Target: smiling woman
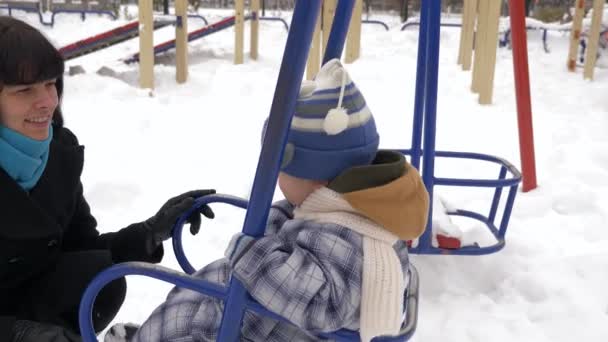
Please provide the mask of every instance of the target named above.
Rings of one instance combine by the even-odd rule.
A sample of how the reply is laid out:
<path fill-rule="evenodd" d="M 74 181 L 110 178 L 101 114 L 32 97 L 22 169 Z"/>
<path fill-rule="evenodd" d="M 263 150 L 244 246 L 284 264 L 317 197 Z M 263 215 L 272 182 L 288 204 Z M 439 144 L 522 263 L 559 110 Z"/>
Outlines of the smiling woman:
<path fill-rule="evenodd" d="M 59 104 L 63 90 L 63 78 L 64 64 L 62 56 L 42 34 L 23 22 L 7 17 L 1 17 L 0 22 L 0 40 L 1 44 L 0 55 L 0 112 L 1 123 L 26 135 L 27 131 L 23 116 L 43 116 L 52 114 L 54 123 L 62 127 L 63 121 Z"/>
<path fill-rule="evenodd" d="M 84 161 L 84 150 L 73 133 L 64 127 L 60 106 L 63 89 L 64 62 L 59 52 L 39 31 L 19 20 L 0 16 L 0 342 L 71 342 L 80 341 L 77 317 L 79 302 L 86 287 L 97 273 L 117 262 L 132 261 L 160 262 L 163 256 L 163 241 L 170 237 L 173 225 L 179 216 L 193 205 L 195 198 L 215 192 L 211 190 L 191 191 L 170 199 L 154 216 L 113 233 L 100 234 L 85 197 L 80 179 Z M 99 292 L 94 308 L 93 321 L 96 331 L 101 331 L 110 323 L 122 304 L 126 291 L 125 279 L 118 279 Z M 197 233 L 202 219 L 197 211 L 189 218 L 192 233 Z M 207 218 L 214 215 L 207 206 L 200 210 Z"/>

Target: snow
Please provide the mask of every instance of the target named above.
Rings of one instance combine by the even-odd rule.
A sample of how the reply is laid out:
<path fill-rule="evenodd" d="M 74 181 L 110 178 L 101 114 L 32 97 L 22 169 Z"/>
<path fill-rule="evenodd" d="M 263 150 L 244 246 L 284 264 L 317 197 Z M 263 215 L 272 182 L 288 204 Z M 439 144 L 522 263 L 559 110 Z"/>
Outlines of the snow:
<path fill-rule="evenodd" d="M 421 275 L 421 296 L 417 331 L 412 341 L 436 342 L 451 341 L 608 341 L 608 207 L 608 78 L 608 70 L 597 68 L 593 82 L 583 80 L 582 69 L 573 74 L 566 71 L 568 33 L 549 33 L 550 53 L 544 53 L 540 33 L 529 31 L 529 50 L 536 159 L 539 188 L 528 193 L 518 193 L 508 230 L 506 248 L 495 254 L 481 257 L 411 256 Z M 124 66 L 119 60 L 138 50 L 137 39 L 67 63 L 83 66 L 88 73 L 66 78 L 63 106 L 66 123 L 86 147 L 86 161 L 83 177 L 85 194 L 103 232 L 109 232 L 150 217 L 169 197 L 194 188 L 216 188 L 217 192 L 248 197 L 258 159 L 261 126 L 269 111 L 287 33 L 280 23 L 261 22 L 260 59 L 233 66 L 233 29 L 220 32 L 190 44 L 190 79 L 185 85 L 176 85 L 173 56 L 167 53 L 155 69 L 156 89 L 151 92 L 137 88 L 137 65 Z M 437 136 L 438 150 L 479 152 L 503 157 L 519 167 L 519 155 L 512 57 L 508 49 L 498 49 L 493 106 L 479 106 L 476 95 L 470 93 L 471 73 L 460 70 L 456 64 L 460 30 L 443 27 L 441 41 Z M 401 31 L 397 17 L 376 16 L 389 22 L 390 32 L 375 26 L 363 26 L 362 58 L 348 67 L 374 114 L 384 148 L 409 148 L 416 68 L 417 28 Z M 245 215 L 242 210 L 216 204 L 214 221 L 205 221 L 198 236 L 185 235 L 185 251 L 196 268 L 221 256 L 232 235 L 240 230 Z M 77 15 L 58 15 L 55 28 L 40 27 L 36 16 L 18 13 L 19 17 L 42 29 L 59 47 L 130 21 L 91 16 L 83 23 Z M 171 286 L 141 277 L 129 277 L 127 300 L 114 322 L 142 322 L 163 299 Z M 445 208 L 457 207 L 487 213 L 493 191 L 462 188 L 436 188 Z M 495 179 L 499 170 L 479 162 L 436 161 L 436 176 Z M 479 225 L 466 219 L 457 218 L 447 221 L 469 240 L 478 238 Z M 163 266 L 179 269 L 168 241 Z M 96 71 L 105 65 L 117 71 L 119 79 L 97 75 Z M 161 29 L 154 38 L 157 43 L 172 37 L 172 27 Z M 203 10 L 211 23 L 229 12 Z M 201 21 L 190 20 L 189 29 L 200 27 Z M 436 219 L 445 223 L 445 216 L 436 215 Z"/>

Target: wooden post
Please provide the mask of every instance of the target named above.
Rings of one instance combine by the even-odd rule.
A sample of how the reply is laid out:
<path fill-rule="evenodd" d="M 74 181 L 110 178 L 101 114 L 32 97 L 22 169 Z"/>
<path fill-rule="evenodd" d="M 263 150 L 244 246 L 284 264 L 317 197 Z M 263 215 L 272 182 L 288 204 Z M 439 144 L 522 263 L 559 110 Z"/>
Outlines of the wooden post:
<path fill-rule="evenodd" d="M 489 5 L 488 12 L 488 21 L 486 39 L 484 46 L 485 51 L 484 56 L 483 67 L 481 77 L 481 84 L 479 100 L 480 104 L 492 104 L 495 69 L 498 39 L 500 8 L 502 0 L 481 0 L 484 1 L 488 1 Z"/>
<path fill-rule="evenodd" d="M 317 18 L 314 34 L 310 49 L 309 54 L 306 72 L 306 79 L 311 81 L 318 72 L 320 68 L 321 42 L 321 11 Z"/>
<path fill-rule="evenodd" d="M 472 76 L 472 86 L 471 88 L 474 93 L 479 93 L 481 86 L 481 78 L 483 70 L 484 53 L 485 51 L 484 47 L 486 43 L 489 9 L 489 4 L 487 0 L 479 0 L 479 12 L 477 18 L 477 28 L 476 30 L 474 48 L 475 48 L 474 61 Z"/>
<path fill-rule="evenodd" d="M 188 78 L 188 39 L 187 41 L 188 31 L 187 0 L 175 0 L 175 13 L 178 21 L 176 27 L 176 79 L 177 83 L 185 83 Z"/>
<path fill-rule="evenodd" d="M 462 65 L 462 69 L 466 71 L 471 70 L 473 50 L 475 26 L 477 15 L 477 8 L 478 0 L 465 0 L 465 15 L 463 19 L 463 27 L 461 33 L 461 44 L 458 64 Z"/>
<path fill-rule="evenodd" d="M 593 80 L 595 67 L 597 60 L 597 54 L 600 36 L 600 32 L 602 21 L 605 0 L 594 0 L 593 5 L 593 12 L 591 28 L 590 32 L 588 36 L 588 45 L 585 58 L 584 73 L 584 79 Z"/>
<path fill-rule="evenodd" d="M 361 32 L 362 20 L 363 0 L 356 0 L 354 7 L 352 16 L 351 21 L 349 25 L 349 30 L 347 38 L 346 47 L 345 63 L 352 63 L 356 61 L 360 56 L 361 42 Z"/>
<path fill-rule="evenodd" d="M 581 33 L 582 29 L 582 24 L 584 13 L 585 0 L 575 0 L 575 14 L 573 19 L 571 32 L 570 39 L 569 54 L 568 56 L 567 67 L 569 71 L 574 72 L 576 68 L 578 51 L 580 40 Z"/>
<path fill-rule="evenodd" d="M 235 45 L 234 64 L 242 64 L 244 59 L 244 0 L 235 0 Z"/>
<path fill-rule="evenodd" d="M 469 14 L 468 13 L 468 2 L 471 0 L 464 0 L 463 7 L 462 19 L 461 24 L 461 29 L 459 39 L 459 47 L 457 61 L 457 65 L 461 65 L 463 64 L 464 42 L 464 34 L 466 30 L 466 25 Z"/>
<path fill-rule="evenodd" d="M 140 88 L 154 89 L 154 57 L 153 34 L 153 17 L 152 0 L 138 0 L 139 18 L 139 24 L 140 66 Z"/>
<path fill-rule="evenodd" d="M 253 60 L 258 60 L 259 34 L 259 27 L 260 5 L 260 0 L 251 0 L 250 6 L 250 10 L 252 17 L 251 22 L 250 53 L 250 58 Z"/>
<path fill-rule="evenodd" d="M 337 0 L 324 0 L 322 8 L 323 8 L 322 22 L 321 29 L 323 37 L 323 43 L 321 52 L 321 56 L 324 56 L 328 42 L 329 37 L 335 14 L 335 10 L 337 5 Z"/>

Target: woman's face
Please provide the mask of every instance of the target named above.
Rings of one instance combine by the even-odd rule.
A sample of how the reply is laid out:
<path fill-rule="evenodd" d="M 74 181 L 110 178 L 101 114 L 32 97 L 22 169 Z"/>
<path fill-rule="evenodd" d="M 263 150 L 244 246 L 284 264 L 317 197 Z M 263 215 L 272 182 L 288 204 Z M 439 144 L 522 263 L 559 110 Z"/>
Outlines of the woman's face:
<path fill-rule="evenodd" d="M 26 85 L 3 85 L 0 91 L 0 123 L 5 126 L 28 137 L 38 140 L 44 140 L 48 138 L 49 128 L 54 112 L 58 105 L 58 99 L 57 90 L 55 85 L 56 79 L 52 79 L 47 81 Z"/>

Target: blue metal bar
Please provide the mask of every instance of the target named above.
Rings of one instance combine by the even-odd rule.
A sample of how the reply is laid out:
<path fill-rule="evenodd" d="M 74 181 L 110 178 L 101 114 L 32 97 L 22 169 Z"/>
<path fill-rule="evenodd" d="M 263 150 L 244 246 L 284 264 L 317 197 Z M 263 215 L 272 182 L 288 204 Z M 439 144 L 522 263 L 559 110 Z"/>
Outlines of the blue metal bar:
<path fill-rule="evenodd" d="M 497 187 L 494 194 L 492 203 L 488 218 L 490 222 L 494 223 L 502 192 L 502 187 Z M 498 180 L 504 180 L 506 177 L 507 172 L 507 168 L 503 166 L 500 171 Z"/>
<path fill-rule="evenodd" d="M 118 19 L 117 18 L 116 16 L 113 12 L 105 10 L 87 10 L 67 9 L 57 9 L 52 11 L 50 26 L 54 26 L 55 20 L 55 15 L 61 13 L 78 13 L 81 15 L 81 19 L 84 21 L 86 17 L 86 13 L 93 14 L 100 14 L 98 15 L 104 14 L 108 15 L 114 20 Z"/>
<path fill-rule="evenodd" d="M 544 51 L 547 53 L 550 53 L 550 51 L 548 47 L 547 36 L 547 29 L 545 28 L 541 29 L 543 30 L 542 38 Z"/>
<path fill-rule="evenodd" d="M 203 20 L 205 24 L 205 26 L 209 25 L 207 20 L 204 16 L 197 14 L 187 14 L 188 18 L 197 18 Z"/>
<path fill-rule="evenodd" d="M 213 283 L 160 266 L 139 262 L 126 262 L 111 267 L 98 274 L 87 288 L 80 303 L 79 318 L 79 326 L 84 342 L 90 342 L 97 341 L 92 322 L 92 314 L 93 304 L 98 293 L 110 282 L 123 277 L 133 275 L 139 275 L 153 278 L 170 283 L 176 286 L 198 292 L 222 300 L 227 297 L 227 288 Z M 419 279 L 417 271 L 412 264 L 409 271 L 410 281 L 404 295 L 404 307 L 406 311 L 406 319 L 398 336 L 392 337 L 379 337 L 371 341 L 404 341 L 410 338 L 415 331 L 417 324 L 419 289 Z M 272 319 L 293 324 L 284 317 L 272 312 L 253 300 L 247 298 L 246 305 L 250 311 Z M 360 340 L 357 332 L 346 330 L 341 330 L 337 332 L 321 334 L 321 336 L 337 341 L 351 341 Z"/>
<path fill-rule="evenodd" d="M 433 178 L 434 182 L 433 181 L 434 185 L 450 186 L 469 187 L 498 188 L 512 186 L 519 183 L 521 179 L 514 178 L 501 180 L 479 179 L 467 179 L 445 178 Z"/>
<path fill-rule="evenodd" d="M 244 209 L 246 209 L 248 205 L 248 200 L 233 196 L 216 194 L 217 195 L 208 195 L 197 199 L 192 207 L 180 216 L 173 229 L 172 236 L 173 249 L 178 262 L 186 274 L 193 274 L 196 270 L 190 263 L 185 254 L 183 246 L 183 227 L 188 217 L 194 212 L 201 208 L 203 205 L 213 203 L 220 203 L 229 204 Z"/>
<path fill-rule="evenodd" d="M 287 22 L 283 18 L 277 17 L 266 17 L 262 16 L 258 18 L 260 19 L 258 20 L 265 21 L 278 21 L 282 22 L 286 30 L 289 31 L 289 26 Z"/>
<path fill-rule="evenodd" d="M 507 168 L 509 172 L 513 175 L 513 178 L 521 179 L 521 174 L 519 170 L 509 162 L 502 158 L 494 156 L 479 153 L 469 152 L 440 151 L 435 151 L 435 156 L 438 157 L 454 158 L 461 159 L 469 159 L 486 161 L 495 163 L 499 165 Z M 410 155 L 414 152 L 408 149 L 394 149 L 406 155 Z"/>
<path fill-rule="evenodd" d="M 427 37 L 426 56 L 426 69 L 425 96 L 424 125 L 424 139 L 423 143 L 424 149 L 423 156 L 422 177 L 429 193 L 430 204 L 429 207 L 429 217 L 426 230 L 419 239 L 419 243 L 422 250 L 430 248 L 432 240 L 432 223 L 433 201 L 434 175 L 436 124 L 437 97 L 438 87 L 439 53 L 440 28 L 441 10 L 441 0 L 434 1 L 422 1 L 428 3 L 427 13 L 422 18 L 422 25 L 428 25 Z"/>
<path fill-rule="evenodd" d="M 422 137 L 424 119 L 424 110 L 426 79 L 426 75 L 427 37 L 428 25 L 422 25 L 419 30 L 417 62 L 414 107 L 413 123 L 412 127 L 411 162 L 416 169 L 420 170 L 420 165 Z M 421 6 L 421 18 L 426 24 L 428 21 L 428 1 L 422 1 Z"/>
<path fill-rule="evenodd" d="M 373 20 L 363 19 L 362 22 L 364 24 L 372 24 L 379 25 L 384 27 L 386 31 L 388 31 L 390 30 L 388 25 L 382 21 L 378 20 Z"/>
<path fill-rule="evenodd" d="M 504 33 L 504 34 L 503 38 L 499 41 L 499 46 L 501 47 L 505 47 L 509 44 L 510 40 L 511 29 L 507 29 Z"/>
<path fill-rule="evenodd" d="M 325 53 L 322 64 L 323 65 L 330 60 L 341 57 L 343 50 L 354 6 L 355 0 L 338 0 L 334 18 Z"/>
<path fill-rule="evenodd" d="M 84 342 L 95 342 L 97 341 L 93 327 L 92 318 L 93 303 L 97 295 L 105 285 L 116 279 L 122 278 L 127 275 L 143 275 L 153 277 L 160 280 L 171 283 L 177 286 L 199 292 L 214 297 L 221 299 L 226 298 L 226 291 L 225 287 L 188 275 L 156 265 L 140 262 L 126 262 L 111 267 L 98 274 L 88 286 L 83 295 L 79 308 L 79 327 Z"/>
<path fill-rule="evenodd" d="M 419 26 L 425 20 L 420 19 L 422 20 L 419 22 L 407 22 L 401 27 L 401 31 L 403 31 L 407 28 L 411 26 Z M 441 23 L 440 26 L 443 27 L 462 27 L 462 25 L 461 24 L 451 23 Z M 421 17 L 422 17 L 422 7 L 421 9 Z M 425 0 L 422 2 L 427 1 Z"/>
<path fill-rule="evenodd" d="M 259 160 L 253 185 L 252 194 L 245 219 L 243 233 L 253 237 L 258 237 L 263 235 L 278 176 L 280 164 L 287 136 L 304 72 L 308 55 L 317 18 L 320 10 L 321 0 L 296 1 L 291 29 L 288 35 L 271 110 L 267 130 Z M 239 337 L 242 320 L 244 314 L 247 292 L 237 278 L 232 276 L 229 291 L 224 310 L 218 338 L 219 341 L 236 342 Z"/>
<path fill-rule="evenodd" d="M 511 214 L 516 194 L 517 194 L 518 184 L 513 186 L 512 186 L 507 197 L 507 201 L 503 215 L 500 227 L 499 234 L 498 234 L 500 238 L 504 238 Z"/>
<path fill-rule="evenodd" d="M 51 26 L 51 23 L 49 23 L 45 22 L 39 7 L 38 3 L 36 3 L 35 7 L 16 6 L 10 5 L 12 4 L 7 4 L 5 8 L 8 9 L 8 15 L 12 17 L 12 11 L 15 10 L 19 10 L 30 13 L 35 13 L 37 14 L 39 18 L 39 22 L 43 25 L 47 26 Z"/>

